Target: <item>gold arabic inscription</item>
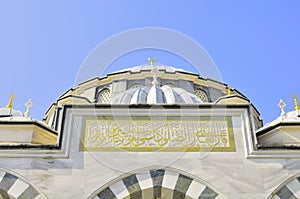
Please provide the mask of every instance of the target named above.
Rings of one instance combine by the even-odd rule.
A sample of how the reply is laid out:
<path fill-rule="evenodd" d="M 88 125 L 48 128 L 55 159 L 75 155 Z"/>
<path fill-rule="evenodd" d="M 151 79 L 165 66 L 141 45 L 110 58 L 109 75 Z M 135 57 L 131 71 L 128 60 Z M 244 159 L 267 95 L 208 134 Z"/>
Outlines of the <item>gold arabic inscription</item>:
<path fill-rule="evenodd" d="M 163 119 L 137 116 L 129 118 L 121 117 L 108 117 L 86 118 L 83 121 L 81 150 L 86 151 L 137 151 L 141 152 L 158 151 L 170 152 L 175 151 L 186 151 L 193 152 L 202 151 L 223 152 L 231 152 L 235 151 L 234 137 L 233 133 L 231 117 L 214 118 L 202 117 L 168 117 Z"/>

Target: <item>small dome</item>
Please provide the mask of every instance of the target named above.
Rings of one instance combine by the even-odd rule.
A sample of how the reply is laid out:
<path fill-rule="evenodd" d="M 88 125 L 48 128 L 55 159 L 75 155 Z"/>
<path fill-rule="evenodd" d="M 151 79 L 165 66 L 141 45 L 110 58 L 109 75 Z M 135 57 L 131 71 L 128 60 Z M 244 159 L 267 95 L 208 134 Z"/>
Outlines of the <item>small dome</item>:
<path fill-rule="evenodd" d="M 278 117 L 274 120 L 270 122 L 269 122 L 264 126 L 263 126 L 260 130 L 268 128 L 276 125 L 282 123 L 286 123 L 293 124 L 298 123 L 300 122 L 300 118 L 298 110 L 293 110 L 295 111 L 288 112 L 283 115 L 282 115 Z"/>
<path fill-rule="evenodd" d="M 133 88 L 126 91 L 116 96 L 111 99 L 111 104 L 196 104 L 203 103 L 197 96 L 182 89 L 177 87 L 171 87 L 167 85 L 161 86 L 162 87 L 155 85 L 147 85 L 149 86 L 145 86 L 138 88 Z"/>
<path fill-rule="evenodd" d="M 27 121 L 32 120 L 28 117 L 25 117 L 22 113 L 22 112 L 17 110 L 6 108 L 0 108 L 0 121 Z"/>
<path fill-rule="evenodd" d="M 15 110 L 7 108 L 0 108 L 0 117 L 5 117 L 10 116 L 17 117 L 21 117 L 23 116 L 22 112 Z"/>

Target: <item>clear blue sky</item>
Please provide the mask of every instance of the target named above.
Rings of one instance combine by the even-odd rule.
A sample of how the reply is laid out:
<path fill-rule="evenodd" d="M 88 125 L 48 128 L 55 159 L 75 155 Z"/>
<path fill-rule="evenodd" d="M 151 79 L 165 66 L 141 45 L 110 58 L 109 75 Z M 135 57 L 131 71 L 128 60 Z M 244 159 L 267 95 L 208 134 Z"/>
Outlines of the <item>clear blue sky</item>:
<path fill-rule="evenodd" d="M 291 94 L 296 93 L 300 95 L 299 83 L 300 49 L 300 1 L 219 1 L 100 1 L 54 1 L 22 0 L 18 1 L 2 0 L 0 4 L 0 52 L 1 64 L 0 93 L 0 107 L 6 106 L 9 98 L 9 92 L 13 91 L 17 93 L 14 103 L 14 109 L 25 111 L 24 103 L 31 97 L 35 104 L 32 110 L 32 116 L 37 119 L 42 119 L 46 110 L 65 91 L 75 85 L 77 72 L 81 64 L 92 49 L 107 38 L 120 32 L 136 28 L 149 27 L 159 27 L 173 29 L 189 36 L 203 46 L 217 65 L 224 82 L 245 94 L 257 108 L 265 122 L 272 120 L 281 113 L 277 105 L 281 97 L 288 104 L 286 111 L 294 108 Z M 159 63 L 187 68 L 183 62 L 176 62 L 166 55 L 160 54 L 157 58 Z M 146 63 L 145 57 L 138 56 L 135 63 L 131 63 L 136 59 L 124 59 L 122 68 Z"/>

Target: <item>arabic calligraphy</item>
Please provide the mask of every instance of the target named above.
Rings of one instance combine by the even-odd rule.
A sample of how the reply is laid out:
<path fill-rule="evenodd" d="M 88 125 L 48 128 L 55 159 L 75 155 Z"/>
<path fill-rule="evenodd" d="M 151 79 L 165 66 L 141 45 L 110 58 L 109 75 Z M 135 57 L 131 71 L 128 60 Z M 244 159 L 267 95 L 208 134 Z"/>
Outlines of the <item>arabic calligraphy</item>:
<path fill-rule="evenodd" d="M 200 117 L 196 118 L 195 117 L 182 119 L 178 117 L 171 117 L 165 120 L 142 117 L 126 118 L 100 117 L 96 118 L 86 118 L 84 122 L 83 135 L 83 146 L 85 150 L 97 149 L 112 150 L 115 148 L 131 149 L 131 151 L 151 151 L 163 148 L 167 151 L 174 151 L 171 149 L 189 148 L 190 151 L 198 151 L 204 148 L 213 148 L 213 151 L 235 151 L 235 149 L 231 118 L 227 117 L 221 120 L 215 119 L 205 120 Z"/>

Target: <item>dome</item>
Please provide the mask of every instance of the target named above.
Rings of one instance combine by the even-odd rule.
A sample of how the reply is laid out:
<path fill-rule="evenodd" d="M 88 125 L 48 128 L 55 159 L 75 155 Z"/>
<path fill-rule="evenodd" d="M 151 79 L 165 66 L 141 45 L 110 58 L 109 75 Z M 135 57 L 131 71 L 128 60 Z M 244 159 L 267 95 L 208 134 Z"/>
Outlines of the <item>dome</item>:
<path fill-rule="evenodd" d="M 21 117 L 23 116 L 22 112 L 12 109 L 6 108 L 0 108 L 0 117 L 6 117 L 10 116 L 17 117 Z"/>
<path fill-rule="evenodd" d="M 300 115 L 298 110 L 293 110 L 295 111 L 292 111 L 285 113 L 278 117 L 274 120 L 270 122 L 269 122 L 258 131 L 258 132 L 265 129 L 281 124 L 290 124 L 290 125 L 299 123 L 300 122 L 300 118 L 299 115 Z"/>
<path fill-rule="evenodd" d="M 151 71 L 153 70 L 153 66 L 149 65 L 138 65 L 140 66 L 136 66 L 129 68 L 127 68 L 113 72 L 114 73 L 126 72 L 137 73 L 141 73 L 143 71 Z M 176 68 L 171 66 L 161 65 L 155 65 L 156 69 L 160 71 L 164 71 L 168 73 L 174 73 L 178 72 L 191 73 L 191 74 L 193 73 L 180 68 Z"/>
<path fill-rule="evenodd" d="M 26 121 L 31 119 L 26 117 L 22 114 L 22 112 L 17 110 L 6 108 L 0 108 L 0 121 Z"/>
<path fill-rule="evenodd" d="M 175 87 L 171 87 L 167 85 L 160 86 L 154 85 L 148 85 L 138 88 L 132 88 L 118 95 L 114 96 L 111 100 L 111 104 L 196 104 L 203 103 L 197 96 L 189 92 L 188 92 L 181 88 Z"/>

